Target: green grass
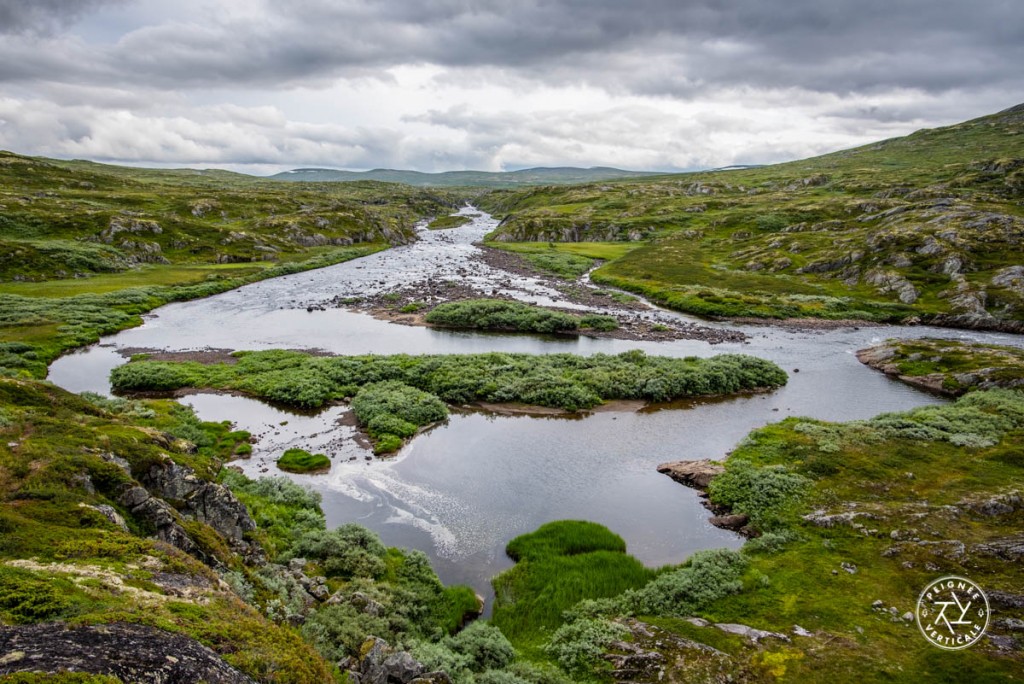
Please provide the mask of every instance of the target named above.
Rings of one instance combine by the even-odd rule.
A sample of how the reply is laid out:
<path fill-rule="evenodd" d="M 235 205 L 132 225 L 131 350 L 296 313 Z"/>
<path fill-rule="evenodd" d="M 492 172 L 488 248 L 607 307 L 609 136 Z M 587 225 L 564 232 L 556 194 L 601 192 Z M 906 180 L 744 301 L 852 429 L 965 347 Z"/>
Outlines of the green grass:
<path fill-rule="evenodd" d="M 375 244 L 324 250 L 306 261 L 285 262 L 263 269 L 233 269 L 210 271 L 209 276 L 194 284 L 119 288 L 116 276 L 95 276 L 105 280 L 99 292 L 91 292 L 90 278 L 68 286 L 82 293 L 71 296 L 45 296 L 50 293 L 59 294 L 63 285 L 39 285 L 41 297 L 0 293 L 0 369 L 0 374 L 45 377 L 47 364 L 69 349 L 98 341 L 99 337 L 141 324 L 141 314 L 167 303 L 209 296 L 263 279 L 331 265 L 379 251 L 385 245 Z M 130 277 L 157 278 L 174 273 L 180 278 L 181 269 L 173 267 L 131 273 Z"/>
<path fill-rule="evenodd" d="M 545 244 L 531 243 L 512 243 L 491 241 L 486 244 L 490 246 L 519 254 L 528 262 L 539 271 L 567 279 L 574 280 L 585 274 L 599 261 L 605 261 L 620 258 L 640 245 L 629 243 L 599 243 L 593 242 L 559 243 L 550 242 Z"/>
<path fill-rule="evenodd" d="M 783 468 L 808 480 L 810 487 L 799 504 L 777 500 L 773 526 L 786 530 L 789 539 L 778 552 L 747 551 L 751 561 L 743 577 L 743 591 L 714 601 L 702 614 L 713 621 L 738 622 L 787 633 L 794 623 L 821 635 L 795 641 L 795 648 L 769 643 L 750 666 L 763 662 L 764 654 L 795 650 L 801 657 L 789 660 L 783 681 L 886 681 L 910 671 L 929 681 L 998 681 L 1021 671 L 1020 655 L 996 654 L 982 644 L 955 654 L 939 651 L 922 639 L 915 625 L 872 610 L 871 603 L 878 598 L 901 613 L 912 610 L 921 587 L 942 574 L 966 575 L 990 590 L 1014 591 L 1023 580 L 1019 564 L 972 552 L 960 557 L 938 555 L 905 539 L 956 540 L 971 545 L 1016 534 L 1021 512 L 993 517 L 974 512 L 964 501 L 984 501 L 1024 481 L 1024 463 L 1003 458 L 1022 449 L 1024 395 L 1014 391 L 974 392 L 956 404 L 924 408 L 865 421 L 834 424 L 795 418 L 754 431 L 729 457 L 726 468 Z M 871 516 L 830 527 L 818 527 L 801 518 L 815 509 L 829 513 L 859 511 Z M 750 657 L 748 647 L 723 642 L 709 629 L 708 642 L 742 660 Z M 673 631 L 703 641 L 693 629 L 681 624 Z M 855 575 L 840 569 L 841 562 L 855 565 Z M 717 490 L 712 486 L 712 500 L 728 502 Z M 957 446 L 962 441 L 988 446 Z M 950 516 L 949 507 L 957 507 L 962 512 Z"/>
<path fill-rule="evenodd" d="M 516 647 L 536 656 L 545 639 L 563 622 L 562 613 L 582 600 L 617 596 L 626 590 L 641 587 L 654 577 L 655 572 L 625 553 L 625 543 L 621 538 L 600 525 L 582 521 L 558 521 L 544 525 L 535 532 L 515 538 L 508 544 L 507 551 L 518 563 L 493 580 L 496 596 L 493 621 Z"/>
<path fill-rule="evenodd" d="M 323 472 L 329 469 L 331 465 L 330 459 L 323 454 L 314 454 L 298 448 L 292 448 L 285 451 L 277 461 L 278 468 L 287 472 L 300 473 Z"/>
<path fill-rule="evenodd" d="M 214 264 L 148 265 L 117 274 L 96 275 L 86 278 L 51 280 L 40 282 L 14 282 L 0 283 L 0 293 L 31 297 L 64 298 L 82 294 L 102 294 L 126 289 L 144 287 L 190 285 L 213 279 L 251 276 L 275 265 L 270 262 Z"/>

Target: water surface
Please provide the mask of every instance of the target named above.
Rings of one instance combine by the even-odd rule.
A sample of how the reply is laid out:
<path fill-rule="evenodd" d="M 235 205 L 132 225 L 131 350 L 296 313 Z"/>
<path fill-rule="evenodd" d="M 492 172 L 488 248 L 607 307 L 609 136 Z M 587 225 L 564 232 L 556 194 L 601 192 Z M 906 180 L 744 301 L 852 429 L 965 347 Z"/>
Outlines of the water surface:
<path fill-rule="evenodd" d="M 589 519 L 605 525 L 625 538 L 630 551 L 650 566 L 680 562 L 697 549 L 740 546 L 741 538 L 711 526 L 696 494 L 654 471 L 658 463 L 674 460 L 722 457 L 752 429 L 794 414 L 832 420 L 857 419 L 942 401 L 862 366 L 853 352 L 891 337 L 933 336 L 1021 345 L 1020 336 L 919 327 L 863 327 L 818 332 L 743 325 L 749 341 L 714 345 L 692 340 L 655 342 L 454 332 L 398 325 L 339 308 L 308 312 L 307 308 L 330 300 L 386 292 L 414 282 L 459 280 L 489 293 L 494 290 L 531 302 L 564 304 L 559 293 L 544 282 L 500 272 L 473 259 L 474 244 L 497 224 L 483 213 L 469 225 L 446 231 L 422 231 L 418 242 L 331 267 L 261 282 L 202 300 L 166 305 L 146 316 L 144 324 L 60 359 L 51 366 L 50 380 L 70 390 L 109 393 L 108 372 L 126 360 L 119 349 L 148 348 L 177 351 L 203 349 L 318 349 L 340 354 L 523 352 L 618 353 L 632 349 L 668 356 L 708 356 L 729 351 L 752 354 L 773 360 L 791 374 L 788 385 L 774 393 L 687 402 L 635 412 L 604 412 L 573 418 L 453 414 L 448 422 L 417 438 L 393 459 L 368 459 L 352 428 L 339 424 L 345 407 L 332 407 L 317 415 L 288 412 L 249 398 L 202 393 L 184 399 L 204 420 L 230 420 L 258 437 L 252 458 L 239 463 L 251 475 L 278 474 L 272 460 L 291 445 L 329 454 L 335 464 L 326 476 L 289 476 L 320 491 L 330 525 L 354 520 L 376 530 L 388 544 L 425 550 L 445 582 L 464 582 L 489 595 L 489 577 L 510 564 L 503 551 L 508 539 L 556 519 Z M 656 310 L 646 315 L 688 319 L 680 314 Z"/>

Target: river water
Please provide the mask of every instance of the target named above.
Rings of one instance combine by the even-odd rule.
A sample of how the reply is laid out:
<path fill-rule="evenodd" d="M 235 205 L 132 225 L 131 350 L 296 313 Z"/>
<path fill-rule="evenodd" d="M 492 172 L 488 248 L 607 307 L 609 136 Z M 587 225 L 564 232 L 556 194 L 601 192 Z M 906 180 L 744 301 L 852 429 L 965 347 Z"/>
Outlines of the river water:
<path fill-rule="evenodd" d="M 474 412 L 454 413 L 447 423 L 417 437 L 394 458 L 372 459 L 355 441 L 353 428 L 338 423 L 346 408 L 338 405 L 315 415 L 290 412 L 249 398 L 201 393 L 184 398 L 204 420 L 229 420 L 258 437 L 251 460 L 237 462 L 251 476 L 279 474 L 272 462 L 286 447 L 297 446 L 330 455 L 334 463 L 328 475 L 288 476 L 321 492 L 329 526 L 354 520 L 378 532 L 387 544 L 424 550 L 445 582 L 466 583 L 490 597 L 489 578 L 510 564 L 503 551 L 509 539 L 555 519 L 582 519 L 600 522 L 625 538 L 630 552 L 651 566 L 680 562 L 697 549 L 741 546 L 742 538 L 709 525 L 696 493 L 655 472 L 655 465 L 666 461 L 722 457 L 752 429 L 791 415 L 845 421 L 942 401 L 860 365 L 853 352 L 891 337 L 933 336 L 1024 346 L 1021 336 L 919 327 L 866 327 L 821 331 L 733 325 L 750 336 L 748 342 L 711 345 L 694 339 L 657 342 L 454 332 L 399 325 L 340 308 L 306 311 L 329 300 L 384 293 L 416 281 L 458 281 L 490 294 L 494 291 L 537 303 L 570 306 L 545 282 L 501 272 L 474 259 L 475 243 L 497 225 L 491 217 L 468 207 L 459 212 L 474 217 L 472 223 L 456 229 L 421 232 L 417 242 L 335 266 L 265 281 L 202 300 L 166 305 L 146 316 L 144 325 L 103 339 L 100 343 L 60 358 L 51 366 L 49 380 L 71 391 L 109 392 L 108 371 L 126 360 L 122 350 L 144 348 L 177 351 L 208 349 L 317 349 L 339 354 L 522 352 L 619 353 L 633 348 L 668 356 L 709 356 L 733 351 L 769 358 L 791 374 L 788 385 L 774 393 L 685 402 L 630 411 L 597 412 L 581 417 L 504 416 Z M 648 316 L 694 320 L 677 313 L 654 310 Z"/>

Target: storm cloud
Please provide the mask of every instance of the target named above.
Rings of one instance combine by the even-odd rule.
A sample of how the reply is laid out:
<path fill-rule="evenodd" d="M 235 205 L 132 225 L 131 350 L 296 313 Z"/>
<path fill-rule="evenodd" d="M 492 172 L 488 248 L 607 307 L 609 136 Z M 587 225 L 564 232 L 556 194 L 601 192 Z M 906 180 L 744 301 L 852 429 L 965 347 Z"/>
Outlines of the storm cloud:
<path fill-rule="evenodd" d="M 22 151 L 64 155 L 85 153 L 136 162 L 348 166 L 417 165 L 425 170 L 471 166 L 498 168 L 512 164 L 576 163 L 671 168 L 786 159 L 978 115 L 1015 104 L 1024 88 L 1024 3 L 980 0 L 971 3 L 912 0 L 641 0 L 630 3 L 609 0 L 505 1 L 487 0 L 247 0 L 156 2 L 81 2 L 0 0 L 0 82 L 6 95 L 0 144 Z M 255 125 L 262 143 L 243 150 L 229 142 L 233 132 L 252 139 Z M 104 126 L 104 112 L 116 114 L 125 128 L 122 136 Z M 155 137 L 173 136 L 160 145 L 142 144 L 147 130 Z M 24 114 L 29 103 L 41 113 L 36 122 Z M 251 122 L 271 110 L 273 121 Z M 153 103 L 169 103 L 166 111 L 154 111 Z"/>

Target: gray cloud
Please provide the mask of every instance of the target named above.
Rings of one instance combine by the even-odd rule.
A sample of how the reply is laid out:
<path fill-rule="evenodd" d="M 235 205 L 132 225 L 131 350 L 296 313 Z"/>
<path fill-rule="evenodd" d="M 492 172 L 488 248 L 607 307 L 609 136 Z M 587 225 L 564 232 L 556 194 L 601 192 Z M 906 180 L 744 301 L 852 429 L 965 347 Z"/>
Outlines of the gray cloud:
<path fill-rule="evenodd" d="M 619 0 L 570 0 L 512 3 L 502 0 L 376 0 L 268 2 L 253 1 L 249 12 L 197 17 L 191 21 L 162 22 L 132 30 L 114 44 L 94 47 L 86 60 L 76 46 L 53 45 L 46 55 L 20 48 L 10 55 L 0 77 L 72 79 L 151 83 L 175 87 L 244 86 L 281 87 L 326 83 L 335 78 L 371 75 L 400 64 L 428 63 L 453 68 L 490 68 L 497 79 L 503 70 L 553 84 L 583 82 L 625 92 L 659 95 L 688 95 L 711 86 L 799 87 L 822 92 L 844 93 L 869 88 L 916 88 L 936 93 L 965 85 L 1022 84 L 1019 64 L 1024 63 L 1024 4 L 994 0 L 940 3 L 934 0 L 788 0 L 779 3 L 762 0 L 642 0 L 625 4 Z M 60 8 L 96 3 L 18 2 L 0 0 L 0 17 L 6 11 L 11 26 L 31 26 L 61 16 Z"/>
<path fill-rule="evenodd" d="M 0 34 L 13 34 L 22 33 L 45 34 L 57 31 L 72 24 L 82 16 L 91 12 L 104 5 L 122 4 L 124 0 L 0 0 Z"/>
<path fill-rule="evenodd" d="M 174 4 L 140 0 L 121 11 L 122 0 L 0 0 L 0 146 L 33 153 L 183 164 L 410 166 L 430 170 L 464 167 L 495 168 L 547 164 L 603 164 L 664 169 L 775 161 L 821 152 L 976 115 L 1014 104 L 1007 95 L 1024 91 L 1024 4 L 999 0 L 830 0 L 524 0 L 179 0 Z M 360 110 L 346 125 L 330 123 L 332 111 Z M 406 118 L 382 116 L 390 109 L 410 113 L 410 100 L 421 105 Z M 400 72 L 411 69 L 427 74 L 410 86 Z M 302 96 L 312 109 L 290 108 L 290 98 Z"/>

